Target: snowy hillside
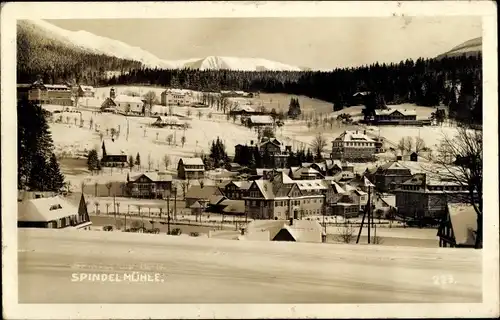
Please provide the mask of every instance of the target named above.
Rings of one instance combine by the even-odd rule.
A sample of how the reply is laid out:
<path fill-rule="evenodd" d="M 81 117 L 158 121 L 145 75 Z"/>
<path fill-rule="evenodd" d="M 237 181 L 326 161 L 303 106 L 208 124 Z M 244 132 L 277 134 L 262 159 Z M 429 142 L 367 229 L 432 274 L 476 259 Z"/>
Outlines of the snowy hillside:
<path fill-rule="evenodd" d="M 77 31 L 71 31 L 61 28 L 42 20 L 25 20 L 20 22 L 20 25 L 25 28 L 29 28 L 46 38 L 55 41 L 61 42 L 67 46 L 73 47 L 94 53 L 112 56 L 119 58 L 137 61 L 141 62 L 146 67 L 167 69 L 186 68 L 191 68 L 205 70 L 216 70 L 223 69 L 247 71 L 263 71 L 267 70 L 288 71 L 301 71 L 301 68 L 284 64 L 283 63 L 257 58 L 245 58 L 213 56 L 202 58 L 194 58 L 182 60 L 164 60 L 141 48 L 132 46 L 123 42 L 105 37 L 99 36 L 89 32 L 81 30 Z"/>
<path fill-rule="evenodd" d="M 451 57 L 461 55 L 474 55 L 482 52 L 482 37 L 478 37 L 467 41 L 455 47 L 449 51 L 445 53 L 438 56 L 438 58 Z"/>

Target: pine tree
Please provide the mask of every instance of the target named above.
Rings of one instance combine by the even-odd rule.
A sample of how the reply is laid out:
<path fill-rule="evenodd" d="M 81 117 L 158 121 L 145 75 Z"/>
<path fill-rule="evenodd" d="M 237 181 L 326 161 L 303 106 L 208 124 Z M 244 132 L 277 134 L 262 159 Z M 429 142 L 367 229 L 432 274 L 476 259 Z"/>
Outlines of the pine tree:
<path fill-rule="evenodd" d="M 35 154 L 32 159 L 32 166 L 29 175 L 29 180 L 27 185 L 30 190 L 43 191 L 51 191 L 51 180 L 49 167 L 43 155 Z"/>
<path fill-rule="evenodd" d="M 128 162 L 129 167 L 131 170 L 134 166 L 134 159 L 133 155 L 129 155 Z"/>
<path fill-rule="evenodd" d="M 87 162 L 88 169 L 91 171 L 94 171 L 99 169 L 99 163 L 98 154 L 96 149 L 94 149 L 89 152 Z"/>
<path fill-rule="evenodd" d="M 57 191 L 61 190 L 64 186 L 64 175 L 61 173 L 59 164 L 56 157 L 54 153 L 52 153 L 48 164 L 48 172 L 50 179 L 50 186 L 49 184 L 50 191 Z"/>
<path fill-rule="evenodd" d="M 138 152 L 136 156 L 135 163 L 136 166 L 140 167 L 141 163 L 141 160 L 139 152 Z"/>
<path fill-rule="evenodd" d="M 26 100 L 20 100 L 17 106 L 18 118 L 18 188 L 21 189 L 27 186 L 34 190 L 46 190 L 42 183 L 48 179 L 44 174 L 47 174 L 46 168 L 47 162 L 53 151 L 53 142 L 45 116 L 41 107 Z"/>

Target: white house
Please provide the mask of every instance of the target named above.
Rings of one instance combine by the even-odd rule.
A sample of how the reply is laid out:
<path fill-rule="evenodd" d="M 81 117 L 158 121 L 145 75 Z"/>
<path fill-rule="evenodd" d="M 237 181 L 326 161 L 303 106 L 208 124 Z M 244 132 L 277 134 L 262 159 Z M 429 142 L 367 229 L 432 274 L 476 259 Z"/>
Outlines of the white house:
<path fill-rule="evenodd" d="M 121 113 L 130 114 L 141 114 L 143 111 L 144 103 L 141 99 L 140 97 L 134 97 L 126 95 L 119 95 L 113 100 L 116 106 L 116 110 Z"/>
<path fill-rule="evenodd" d="M 69 229 L 74 229 L 89 230 L 92 223 L 89 218 L 85 201 L 83 194 L 78 208 L 59 196 L 53 196 L 28 199 L 18 202 L 18 227 L 23 228 L 38 228 Z"/>
<path fill-rule="evenodd" d="M 165 106 L 169 105 L 188 106 L 192 104 L 193 102 L 193 96 L 191 91 L 182 90 L 176 89 L 167 89 L 161 93 L 161 105 Z"/>

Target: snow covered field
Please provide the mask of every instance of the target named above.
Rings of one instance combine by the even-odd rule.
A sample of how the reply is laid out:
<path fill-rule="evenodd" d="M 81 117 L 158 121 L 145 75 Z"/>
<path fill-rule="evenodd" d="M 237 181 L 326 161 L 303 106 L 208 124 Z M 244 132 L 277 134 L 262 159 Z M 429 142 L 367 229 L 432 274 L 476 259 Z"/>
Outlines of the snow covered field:
<path fill-rule="evenodd" d="M 19 230 L 19 303 L 254 303 L 376 303 L 421 302 L 434 303 L 453 302 L 458 303 L 482 301 L 481 250 L 441 248 L 419 248 L 352 245 L 314 244 L 228 240 L 110 232 L 46 230 Z M 164 282 L 94 282 L 86 281 L 72 282 L 72 273 L 125 273 L 123 272 L 158 273 Z"/>
<path fill-rule="evenodd" d="M 149 127 L 156 119 L 148 117 L 127 117 L 117 114 L 92 112 L 100 107 L 103 97 L 108 96 L 110 87 L 97 88 L 96 99 L 79 99 L 80 113 L 71 112 L 55 113 L 53 117 L 55 121 L 50 126 L 55 145 L 56 153 L 64 158 L 82 156 L 95 147 L 100 150 L 101 137 L 110 138 L 111 129 L 119 130 L 120 134 L 115 142 L 129 155 L 140 153 L 142 162 L 141 170 L 165 170 L 162 159 L 166 154 L 171 158 L 168 170 L 174 173 L 178 161 L 180 157 L 203 153 L 208 154 L 211 141 L 219 137 L 223 140 L 229 155 L 234 154 L 234 146 L 240 143 L 248 143 L 252 140 L 257 141 L 257 133 L 241 125 L 239 120 L 227 120 L 226 116 L 213 108 L 205 108 L 199 109 L 183 107 L 173 107 L 174 114 L 186 117 L 189 109 L 191 113 L 185 121 L 191 126 L 187 130 Z M 332 140 L 346 130 L 367 130 L 369 135 L 386 137 L 389 146 L 395 146 L 402 137 L 410 136 L 423 138 L 427 146 L 431 148 L 438 144 L 444 134 L 453 135 L 456 129 L 448 126 L 437 127 L 391 126 L 371 127 L 373 126 L 343 125 L 339 122 L 329 125 L 308 128 L 305 120 L 288 120 L 283 127 L 276 129 L 277 138 L 294 149 L 308 148 L 318 133 L 323 134 L 328 141 Z M 316 116 L 336 118 L 340 113 L 349 113 L 355 118 L 361 116 L 362 106 L 355 106 L 339 111 L 331 112 L 331 103 L 299 96 L 304 114 L 316 112 Z M 84 179 L 88 183 L 101 182 L 105 184 L 107 180 L 122 181 L 127 172 L 116 171 L 111 175 L 105 174 L 91 177 L 82 162 L 77 171 L 67 167 L 64 173 L 73 186 L 78 186 Z M 273 107 L 286 111 L 291 95 L 281 94 L 263 94 L 252 99 L 254 105 L 264 104 L 269 111 Z M 132 91 L 142 95 L 151 90 L 159 97 L 164 88 L 143 86 L 116 86 L 117 95 Z M 428 118 L 435 109 L 404 104 L 390 107 L 394 109 L 416 109 L 418 118 Z M 61 109 L 61 107 L 48 105 L 43 107 L 52 111 Z M 328 142 L 324 153 L 329 153 L 332 145 Z M 356 170 L 363 171 L 368 164 L 363 164 Z M 167 139 L 171 135 L 174 142 L 169 145 Z M 180 142 L 184 135 L 186 140 L 184 146 Z M 90 127 L 91 118 L 94 126 L 91 131 Z M 79 125 L 83 119 L 83 127 Z M 152 159 L 149 166 L 148 158 Z M 127 126 L 129 132 L 127 141 Z M 62 123 L 56 123 L 57 119 Z"/>

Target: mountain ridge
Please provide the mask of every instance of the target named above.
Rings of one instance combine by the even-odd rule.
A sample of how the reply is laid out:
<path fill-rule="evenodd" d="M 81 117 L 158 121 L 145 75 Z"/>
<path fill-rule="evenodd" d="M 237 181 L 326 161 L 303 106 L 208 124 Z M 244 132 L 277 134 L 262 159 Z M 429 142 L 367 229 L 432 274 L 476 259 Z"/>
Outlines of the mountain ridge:
<path fill-rule="evenodd" d="M 162 59 L 147 51 L 139 47 L 130 45 L 121 41 L 97 35 L 84 30 L 74 31 L 70 31 L 56 26 L 43 20 L 22 20 L 17 23 L 25 28 L 29 28 L 40 36 L 44 37 L 51 41 L 56 41 L 71 48 L 98 54 L 113 56 L 117 58 L 131 60 L 141 62 L 143 66 L 148 68 L 171 69 L 182 69 L 184 68 L 206 70 L 219 70 L 224 69 L 238 71 L 264 71 L 268 70 L 285 71 L 302 71 L 302 68 L 297 67 L 278 62 L 260 58 L 227 57 L 225 56 L 210 56 L 202 58 L 195 58 L 179 60 L 168 60 Z"/>
<path fill-rule="evenodd" d="M 454 47 L 450 50 L 437 56 L 437 58 L 452 57 L 456 56 L 465 55 L 467 56 L 480 54 L 482 51 L 482 37 L 478 37 L 466 41 Z"/>

